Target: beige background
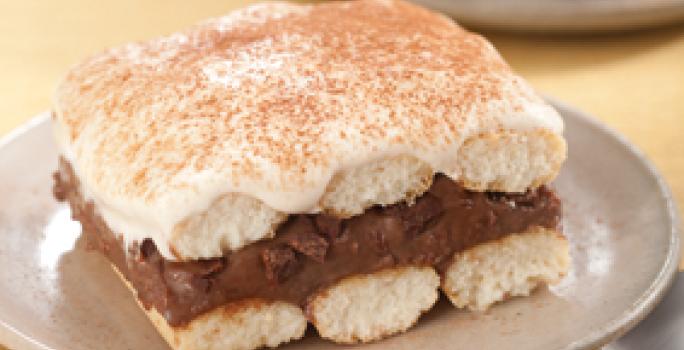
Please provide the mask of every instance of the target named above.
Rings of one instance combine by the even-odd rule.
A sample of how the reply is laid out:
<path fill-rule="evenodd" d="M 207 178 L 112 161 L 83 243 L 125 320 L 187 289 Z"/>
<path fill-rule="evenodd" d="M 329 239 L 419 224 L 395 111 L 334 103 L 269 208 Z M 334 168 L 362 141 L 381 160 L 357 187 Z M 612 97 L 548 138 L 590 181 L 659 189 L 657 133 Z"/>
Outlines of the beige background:
<path fill-rule="evenodd" d="M 624 134 L 644 151 L 664 174 L 680 204 L 680 213 L 684 207 L 684 24 L 646 31 L 619 34 L 563 37 L 508 35 L 497 33 L 485 33 L 495 44 L 515 69 L 541 91 L 567 102 L 593 114 Z M 123 0 L 108 2 L 77 0 L 47 1 L 0 1 L 0 136 L 5 134 L 34 115 L 49 108 L 51 93 L 60 76 L 69 66 L 85 56 L 109 46 L 132 40 L 143 39 L 170 32 L 204 18 L 222 14 L 249 1 L 245 0 L 211 0 L 195 1 L 173 0 Z"/>

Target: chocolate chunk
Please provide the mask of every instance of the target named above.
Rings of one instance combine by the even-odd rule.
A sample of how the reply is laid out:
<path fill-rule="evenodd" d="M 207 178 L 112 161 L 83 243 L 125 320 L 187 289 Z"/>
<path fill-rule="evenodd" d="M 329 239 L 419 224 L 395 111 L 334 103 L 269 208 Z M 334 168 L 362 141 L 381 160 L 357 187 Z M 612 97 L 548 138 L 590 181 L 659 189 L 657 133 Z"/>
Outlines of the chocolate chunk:
<path fill-rule="evenodd" d="M 151 239 L 145 239 L 140 247 L 140 255 L 142 259 L 148 259 L 154 255 L 158 253 L 156 247 L 154 243 Z"/>
<path fill-rule="evenodd" d="M 208 292 L 211 283 L 206 279 L 200 277 L 181 263 L 168 263 L 165 267 L 163 275 L 167 285 L 174 293 L 180 296 L 190 296 L 194 295 L 196 291 Z"/>
<path fill-rule="evenodd" d="M 53 182 L 54 180 L 53 189 L 53 195 L 57 201 L 63 201 L 66 199 L 67 191 L 64 187 L 64 185 L 61 180 L 59 172 L 55 172 L 54 174 L 53 172 Z"/>
<path fill-rule="evenodd" d="M 350 252 L 355 255 L 358 254 L 359 250 L 359 245 L 358 241 L 355 240 L 350 243 Z"/>
<path fill-rule="evenodd" d="M 510 198 L 510 196 L 507 196 L 506 193 L 498 192 L 485 192 L 485 195 L 488 202 L 493 203 L 501 202 L 507 199 L 507 197 Z"/>
<path fill-rule="evenodd" d="M 438 200 L 430 194 L 426 194 L 420 198 L 411 206 L 404 209 L 401 216 L 404 224 L 405 232 L 410 235 L 415 235 L 420 233 L 429 220 L 437 217 L 441 213 L 442 209 L 439 200 Z"/>
<path fill-rule="evenodd" d="M 396 265 L 396 261 L 395 257 L 390 254 L 385 254 L 387 255 L 380 256 L 377 261 L 373 264 L 372 268 L 376 270 L 381 270 Z"/>
<path fill-rule="evenodd" d="M 328 248 L 328 242 L 322 237 L 310 231 L 304 231 L 302 232 L 297 232 L 297 234 L 287 238 L 287 244 L 296 251 L 320 263 L 324 262 L 326 253 Z"/>
<path fill-rule="evenodd" d="M 530 190 L 522 194 L 518 194 L 510 196 L 510 201 L 515 203 L 515 207 L 526 209 L 533 209 L 537 203 L 535 203 L 536 195 L 535 191 Z"/>
<path fill-rule="evenodd" d="M 330 240 L 337 239 L 340 235 L 342 229 L 341 224 L 342 220 L 336 217 L 329 215 L 325 214 L 315 215 L 315 224 L 319 231 L 323 234 Z"/>
<path fill-rule="evenodd" d="M 225 257 L 221 258 L 211 259 L 206 260 L 202 260 L 200 266 L 199 265 L 200 270 L 199 272 L 202 276 L 207 277 L 218 274 L 225 268 L 226 264 L 226 258 Z"/>
<path fill-rule="evenodd" d="M 483 211 L 483 215 L 480 215 L 479 220 L 475 223 L 475 227 L 474 228 L 478 230 L 484 230 L 489 227 L 490 227 L 496 223 L 497 217 L 496 219 L 496 215 L 492 209 L 493 208 L 485 208 Z"/>
<path fill-rule="evenodd" d="M 285 238 L 285 242 L 296 251 L 320 263 L 323 263 L 328 247 L 328 242 L 316 233 L 316 228 L 310 219 L 305 216 L 300 216 L 289 222 L 289 233 Z"/>
<path fill-rule="evenodd" d="M 202 277 L 209 277 L 218 273 L 220 273 L 223 268 L 225 268 L 225 258 L 217 258 L 213 259 L 205 259 L 186 262 L 167 262 L 167 268 L 172 268 L 177 265 L 181 266 L 185 266 L 185 269 L 189 271 L 194 275 Z"/>
<path fill-rule="evenodd" d="M 475 201 L 473 199 L 466 197 L 465 197 L 461 199 L 461 203 L 464 209 L 465 209 L 469 210 L 474 208 Z"/>
<path fill-rule="evenodd" d="M 486 215 L 485 216 L 485 220 L 486 222 L 485 227 L 489 227 L 493 226 L 496 222 L 497 218 L 496 219 L 496 215 L 493 210 L 488 210 Z"/>
<path fill-rule="evenodd" d="M 378 253 L 386 253 L 389 249 L 387 241 L 385 235 L 384 231 L 380 230 L 373 230 L 368 232 L 369 241 L 373 244 L 373 246 Z"/>
<path fill-rule="evenodd" d="M 170 289 L 180 296 L 184 296 L 189 297 L 193 296 L 193 291 L 201 291 L 206 294 L 213 285 L 212 277 L 221 272 L 226 267 L 225 258 L 217 258 L 215 259 L 206 259 L 184 262 L 177 262 L 165 261 L 163 270 L 164 278 Z M 150 256 L 154 257 L 159 255 L 151 240 L 145 240 L 141 248 L 141 253 L 148 261 L 152 259 Z M 150 242 L 155 251 L 153 251 L 149 248 L 147 242 Z"/>
<path fill-rule="evenodd" d="M 501 192 L 486 192 L 486 198 L 490 204 L 506 204 L 513 208 L 530 209 L 534 209 L 537 204 L 539 204 L 539 196 L 536 190 L 529 190 L 524 193 L 513 194 L 509 194 Z"/>
<path fill-rule="evenodd" d="M 265 268 L 265 272 L 267 279 L 271 281 L 271 282 L 280 283 L 284 282 L 287 278 L 295 272 L 297 267 L 297 262 L 295 254 L 291 248 L 284 246 L 267 248 L 261 252 L 261 259 Z"/>

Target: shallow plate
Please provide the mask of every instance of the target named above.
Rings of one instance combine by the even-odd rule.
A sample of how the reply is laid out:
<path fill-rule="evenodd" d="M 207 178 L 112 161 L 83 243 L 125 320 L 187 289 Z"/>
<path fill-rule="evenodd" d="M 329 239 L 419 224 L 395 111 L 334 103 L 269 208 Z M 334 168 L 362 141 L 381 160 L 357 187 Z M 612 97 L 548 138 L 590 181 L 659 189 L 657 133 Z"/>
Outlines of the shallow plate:
<path fill-rule="evenodd" d="M 641 350 L 648 349 L 661 350 L 684 349 L 684 310 L 684 273 L 679 273 L 677 278 L 673 286 L 662 301 L 644 321 L 625 335 L 602 349 L 604 350 Z"/>
<path fill-rule="evenodd" d="M 506 0 L 411 0 L 454 16 L 458 21 L 472 26 L 530 31 L 584 31 L 607 30 L 623 30 L 671 23 L 684 19 L 684 0 L 520 0 L 516 1 Z"/>
<path fill-rule="evenodd" d="M 424 349 L 578 349 L 604 344 L 625 332 L 648 313 L 662 297 L 675 273 L 679 250 L 676 215 L 670 194 L 661 179 L 639 153 L 623 139 L 596 122 L 567 107 L 559 105 L 567 125 L 566 134 L 569 144 L 569 158 L 555 185 L 564 202 L 564 229 L 571 243 L 572 268 L 562 283 L 548 290 L 544 288 L 528 298 L 518 298 L 497 306 L 482 315 L 455 310 L 443 300 L 407 333 L 363 348 Z M 51 174 L 56 166 L 57 153 L 51 137 L 49 119 L 43 115 L 20 129 L 0 144 L 0 284 L 0 341 L 15 349 L 167 349 L 165 344 L 102 257 L 79 247 L 80 225 L 71 221 L 66 206 L 55 203 L 51 196 Z M 310 349 L 341 348 L 311 335 L 289 346 Z"/>

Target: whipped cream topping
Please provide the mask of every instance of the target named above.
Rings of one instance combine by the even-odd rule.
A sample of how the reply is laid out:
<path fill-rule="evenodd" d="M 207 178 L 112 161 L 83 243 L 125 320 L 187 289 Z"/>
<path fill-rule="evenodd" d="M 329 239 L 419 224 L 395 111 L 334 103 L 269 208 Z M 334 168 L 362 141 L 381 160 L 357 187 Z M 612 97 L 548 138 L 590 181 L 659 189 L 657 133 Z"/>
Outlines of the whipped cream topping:
<path fill-rule="evenodd" d="M 498 130 L 521 131 L 543 129 L 562 134 L 562 118 L 507 66 L 493 47 L 484 38 L 466 31 L 445 17 L 401 1 L 362 0 L 351 2 L 308 5 L 269 3 L 254 5 L 163 38 L 112 49 L 83 61 L 68 73 L 56 91 L 54 131 L 63 156 L 71 163 L 89 200 L 93 201 L 109 226 L 129 243 L 152 237 L 164 256 L 173 259 L 169 246 L 174 227 L 186 217 L 205 211 L 221 196 L 232 192 L 250 196 L 283 213 L 315 212 L 331 178 L 340 171 L 397 155 L 411 155 L 456 180 L 460 177 L 455 167 L 460 146 L 470 137 Z"/>

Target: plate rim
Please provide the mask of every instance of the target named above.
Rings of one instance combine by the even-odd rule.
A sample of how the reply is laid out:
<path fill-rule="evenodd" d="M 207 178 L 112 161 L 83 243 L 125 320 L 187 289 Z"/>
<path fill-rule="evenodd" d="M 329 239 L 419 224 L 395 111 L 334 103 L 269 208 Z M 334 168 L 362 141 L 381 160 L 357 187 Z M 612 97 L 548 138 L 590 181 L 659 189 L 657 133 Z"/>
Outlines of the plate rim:
<path fill-rule="evenodd" d="M 660 193 L 666 204 L 670 230 L 669 244 L 666 259 L 658 274 L 651 284 L 634 303 L 633 307 L 624 311 L 621 315 L 605 325 L 602 330 L 595 331 L 583 338 L 568 345 L 566 349 L 584 349 L 608 344 L 628 332 L 649 315 L 651 311 L 655 308 L 668 292 L 677 274 L 681 255 L 681 218 L 672 192 L 664 177 L 644 152 L 615 129 L 609 126 L 590 114 L 581 109 L 577 108 L 548 95 L 543 95 L 546 100 L 563 115 L 563 111 L 572 112 L 577 119 L 608 134 L 633 155 L 656 181 Z"/>
<path fill-rule="evenodd" d="M 645 3 L 635 0 L 613 1 L 613 5 L 606 2 L 591 5 L 571 3 L 560 1 L 516 4 L 521 6 L 508 6 L 493 14 L 486 11 L 489 7 L 495 9 L 505 2 L 497 1 L 483 5 L 471 5 L 475 1 L 468 2 L 460 8 L 447 0 L 414 0 L 420 4 L 444 13 L 455 19 L 459 23 L 476 28 L 487 30 L 509 30 L 520 32 L 578 33 L 596 31 L 604 32 L 630 30 L 671 25 L 681 22 L 684 18 L 684 0 L 671 0 Z M 521 12 L 521 7 L 526 12 Z M 543 14 L 543 18 L 538 17 Z"/>
<path fill-rule="evenodd" d="M 681 227 L 682 223 L 675 199 L 671 190 L 665 179 L 645 153 L 619 132 L 583 110 L 561 101 L 554 97 L 543 95 L 545 100 L 558 110 L 562 117 L 564 113 L 572 113 L 574 118 L 581 122 L 597 129 L 611 137 L 640 162 L 649 175 L 655 179 L 662 198 L 666 204 L 669 223 L 669 243 L 666 259 L 656 277 L 649 286 L 634 303 L 632 307 L 628 309 L 601 328 L 567 345 L 565 349 L 584 349 L 592 347 L 605 345 L 623 335 L 648 316 L 669 290 L 677 274 L 681 253 Z M 28 346 L 42 350 L 54 349 L 28 336 L 0 318 L 0 344 L 19 349 Z M 50 111 L 45 111 L 38 114 L 0 138 L 0 151 L 35 128 L 50 120 Z"/>
<path fill-rule="evenodd" d="M 4 318 L 0 318 L 0 346 L 7 347 L 8 350 L 23 349 L 56 350 L 30 337 L 20 330 L 8 323 Z M 7 147 L 15 141 L 40 125 L 50 120 L 51 111 L 44 111 L 37 114 L 25 122 L 12 129 L 6 134 L 0 138 L 0 151 Z"/>

